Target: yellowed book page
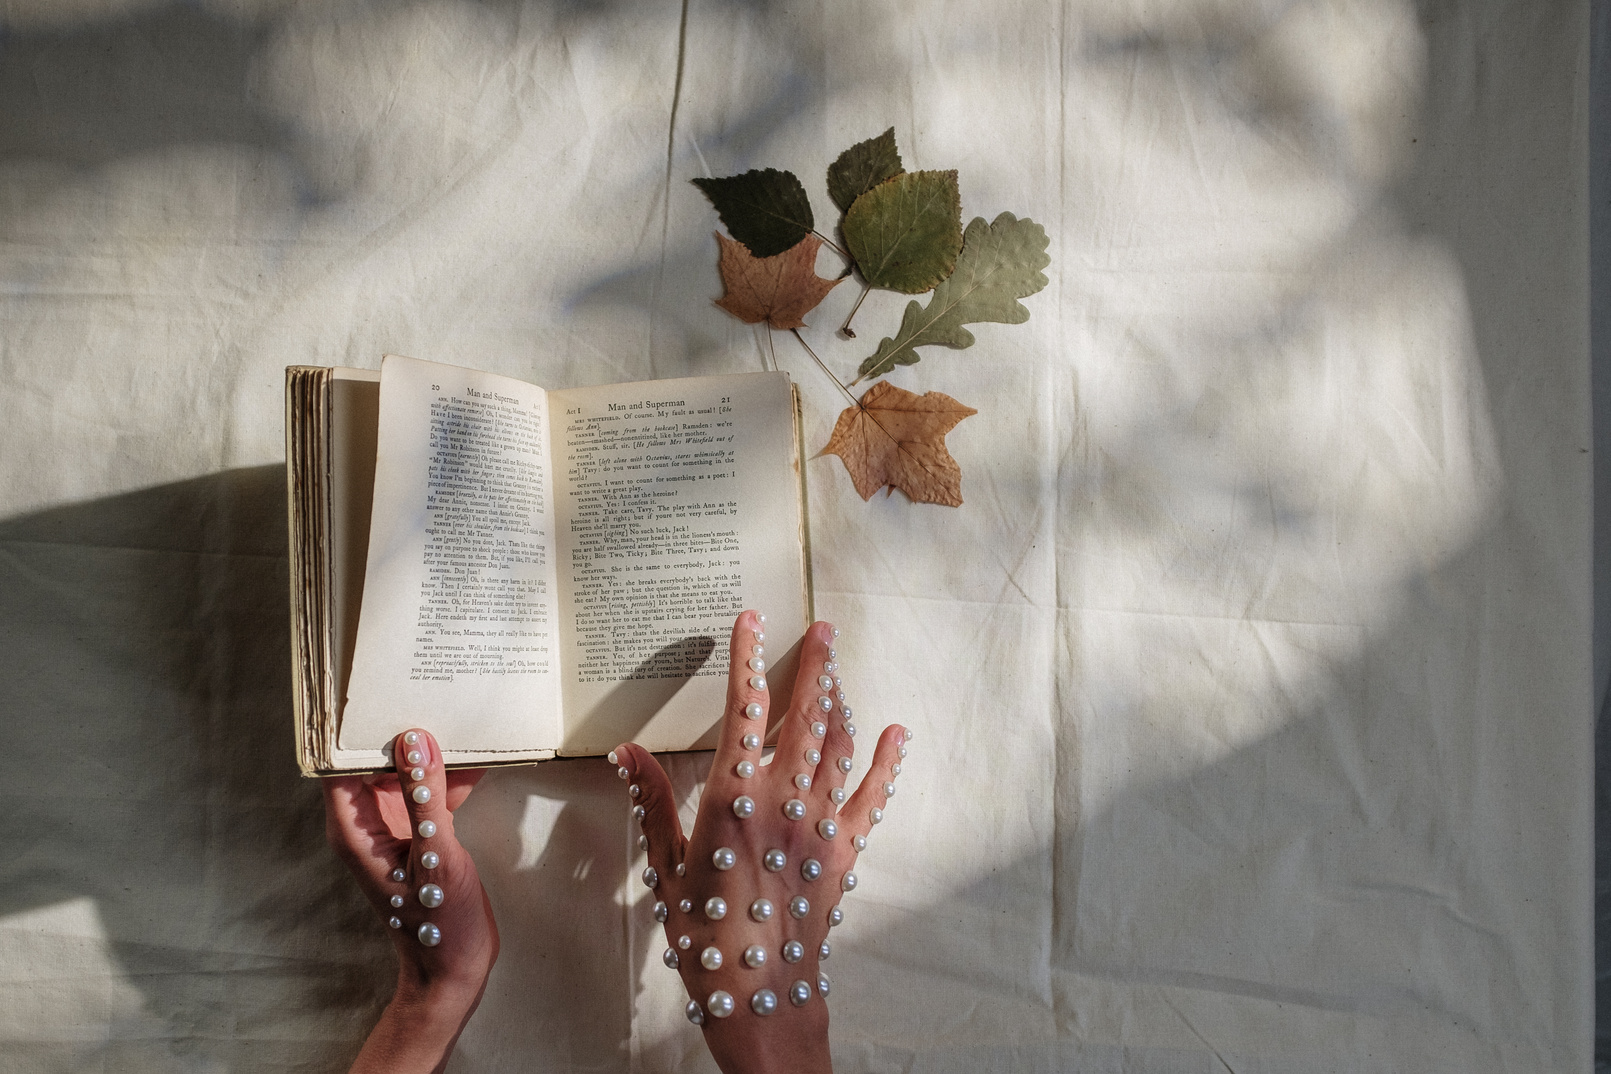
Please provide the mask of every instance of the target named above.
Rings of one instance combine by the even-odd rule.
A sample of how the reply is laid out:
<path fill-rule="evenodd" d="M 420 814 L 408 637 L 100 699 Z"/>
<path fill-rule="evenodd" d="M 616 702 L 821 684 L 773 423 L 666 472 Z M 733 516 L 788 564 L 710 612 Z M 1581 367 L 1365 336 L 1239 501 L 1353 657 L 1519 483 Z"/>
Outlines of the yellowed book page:
<path fill-rule="evenodd" d="M 374 494 L 361 616 L 340 737 L 341 749 L 375 750 L 402 729 L 418 724 L 433 731 L 450 762 L 467 755 L 552 749 L 560 734 L 558 659 L 555 649 L 554 501 L 550 484 L 549 411 L 543 389 L 497 375 L 388 355 L 383 359 Z"/>
<path fill-rule="evenodd" d="M 345 699 L 356 641 L 361 608 L 371 512 L 379 412 L 380 371 L 335 367 L 330 384 L 330 497 L 331 585 L 330 598 L 338 715 Z"/>
<path fill-rule="evenodd" d="M 767 662 L 793 652 L 807 625 L 801 515 L 791 387 L 783 373 L 758 373 L 637 383 L 551 392 L 557 456 L 555 480 L 560 520 L 558 576 L 564 614 L 560 627 L 566 721 L 561 753 L 601 753 L 628 739 L 659 751 L 711 747 L 725 697 L 730 629 L 737 612 L 752 607 L 767 614 Z"/>

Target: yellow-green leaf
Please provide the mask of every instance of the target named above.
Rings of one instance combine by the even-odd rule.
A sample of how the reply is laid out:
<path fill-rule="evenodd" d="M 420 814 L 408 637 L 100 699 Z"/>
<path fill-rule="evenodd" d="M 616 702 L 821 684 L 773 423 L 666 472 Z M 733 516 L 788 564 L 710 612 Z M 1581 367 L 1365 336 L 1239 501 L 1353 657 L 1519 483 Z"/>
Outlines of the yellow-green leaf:
<path fill-rule="evenodd" d="M 849 250 L 864 278 L 873 286 L 915 295 L 932 289 L 952 273 L 963 244 L 957 174 L 954 170 L 906 172 L 887 180 L 857 198 L 846 214 L 842 228 Z"/>

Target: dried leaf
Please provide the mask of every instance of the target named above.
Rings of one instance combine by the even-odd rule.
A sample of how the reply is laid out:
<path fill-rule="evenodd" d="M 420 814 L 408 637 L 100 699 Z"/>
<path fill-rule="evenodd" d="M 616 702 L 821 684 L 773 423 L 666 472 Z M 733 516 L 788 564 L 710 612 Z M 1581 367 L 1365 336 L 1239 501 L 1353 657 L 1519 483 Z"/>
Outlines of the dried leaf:
<path fill-rule="evenodd" d="M 941 393 L 932 391 L 919 396 L 882 381 L 865 392 L 858 405 L 842 411 L 824 452 L 840 455 L 858 493 L 866 500 L 881 487 L 900 488 L 912 501 L 954 506 L 961 506 L 961 469 L 946 449 L 943 437 L 962 420 L 978 412 Z"/>
<path fill-rule="evenodd" d="M 803 186 L 793 172 L 765 169 L 722 178 L 696 178 L 691 181 L 707 195 L 734 239 L 742 243 L 757 257 L 769 257 L 790 249 L 814 228 L 812 209 Z"/>
<path fill-rule="evenodd" d="M 765 258 L 757 258 L 744 246 L 719 234 L 719 270 L 726 292 L 715 304 L 749 324 L 765 322 L 773 328 L 784 330 L 805 327 L 803 315 L 816 307 L 841 279 L 825 279 L 815 273 L 815 263 L 822 240 L 811 234 L 784 253 Z"/>
<path fill-rule="evenodd" d="M 1003 212 L 992 224 L 976 217 L 967 228 L 964 247 L 952 275 L 936 288 L 925 308 L 915 301 L 908 302 L 897 337 L 883 339 L 874 355 L 866 359 L 858 369 L 858 379 L 882 376 L 898 364 L 909 365 L 919 361 L 916 346 L 943 345 L 961 349 L 973 345 L 974 337 L 962 324 L 988 321 L 1015 324 L 1028 320 L 1029 312 L 1018 300 L 1044 289 L 1048 280 L 1040 270 L 1049 264 L 1047 235 L 1038 223 Z"/>
<path fill-rule="evenodd" d="M 893 126 L 879 136 L 861 142 L 843 152 L 827 170 L 827 186 L 830 197 L 842 212 L 847 212 L 858 197 L 886 180 L 902 173 L 904 169 L 896 145 Z"/>
<path fill-rule="evenodd" d="M 846 243 L 864 278 L 873 286 L 915 295 L 932 289 L 952 273 L 963 245 L 957 173 L 953 170 L 901 173 L 858 197 L 847 212 L 842 226 Z"/>

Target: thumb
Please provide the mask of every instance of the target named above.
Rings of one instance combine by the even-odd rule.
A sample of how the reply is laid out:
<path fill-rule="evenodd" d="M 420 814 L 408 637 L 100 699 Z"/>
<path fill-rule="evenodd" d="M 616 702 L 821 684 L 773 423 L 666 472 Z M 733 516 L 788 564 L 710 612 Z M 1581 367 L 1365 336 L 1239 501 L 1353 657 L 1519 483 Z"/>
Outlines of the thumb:
<path fill-rule="evenodd" d="M 627 783 L 634 815 L 638 821 L 650 864 L 644 875 L 644 885 L 654 890 L 656 900 L 663 900 L 668 880 L 683 861 L 686 844 L 671 782 L 656 758 L 644 748 L 634 743 L 619 746 L 610 756 L 618 766 L 618 772 Z"/>

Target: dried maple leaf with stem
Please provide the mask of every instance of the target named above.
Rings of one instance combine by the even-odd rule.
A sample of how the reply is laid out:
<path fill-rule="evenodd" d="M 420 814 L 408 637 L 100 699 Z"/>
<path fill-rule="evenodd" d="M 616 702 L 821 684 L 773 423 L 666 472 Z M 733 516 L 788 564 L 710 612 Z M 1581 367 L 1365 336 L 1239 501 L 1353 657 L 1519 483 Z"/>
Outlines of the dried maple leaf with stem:
<path fill-rule="evenodd" d="M 912 501 L 956 507 L 962 505 L 960 467 L 945 447 L 944 436 L 962 420 L 978 412 L 943 393 L 931 391 L 919 396 L 882 380 L 867 391 L 855 405 L 842 411 L 823 453 L 838 454 L 849 473 L 858 494 L 866 501 L 881 487 L 900 488 Z"/>
<path fill-rule="evenodd" d="M 803 315 L 816 307 L 841 279 L 826 279 L 815 274 L 815 262 L 823 241 L 815 235 L 808 235 L 788 250 L 770 257 L 758 258 L 742 244 L 716 233 L 719 249 L 719 270 L 725 293 L 715 304 L 748 324 L 765 323 L 774 328 L 786 330 L 804 327 Z"/>

